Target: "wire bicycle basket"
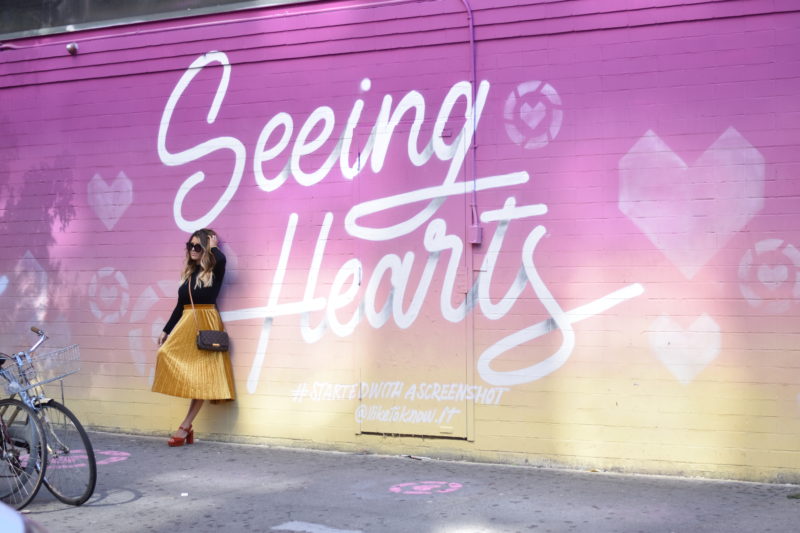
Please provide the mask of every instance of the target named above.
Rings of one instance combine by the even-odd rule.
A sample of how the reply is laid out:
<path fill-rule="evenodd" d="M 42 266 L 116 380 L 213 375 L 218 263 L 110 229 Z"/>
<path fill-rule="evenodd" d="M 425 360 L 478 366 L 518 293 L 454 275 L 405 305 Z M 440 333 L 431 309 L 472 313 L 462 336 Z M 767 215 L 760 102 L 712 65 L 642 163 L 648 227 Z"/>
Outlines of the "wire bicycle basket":
<path fill-rule="evenodd" d="M 13 363 L 16 356 L 0 370 L 7 381 L 6 388 L 7 393 L 11 395 L 61 379 L 80 371 L 80 354 L 78 345 L 74 344 L 63 348 L 42 354 L 28 355 L 24 353 L 18 355 L 21 365 Z"/>

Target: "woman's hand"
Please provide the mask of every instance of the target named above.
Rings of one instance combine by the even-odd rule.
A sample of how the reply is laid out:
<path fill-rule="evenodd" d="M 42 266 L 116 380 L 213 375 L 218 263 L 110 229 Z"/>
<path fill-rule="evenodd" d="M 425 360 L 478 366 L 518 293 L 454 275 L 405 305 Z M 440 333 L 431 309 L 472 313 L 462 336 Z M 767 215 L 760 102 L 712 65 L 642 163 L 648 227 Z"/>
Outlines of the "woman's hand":
<path fill-rule="evenodd" d="M 159 346 L 161 346 L 165 341 L 168 335 L 167 334 L 167 333 L 162 331 L 157 341 Z"/>
<path fill-rule="evenodd" d="M 214 248 L 218 246 L 218 244 L 219 240 L 217 235 L 216 234 L 212 234 L 210 235 L 209 236 L 209 248 Z"/>

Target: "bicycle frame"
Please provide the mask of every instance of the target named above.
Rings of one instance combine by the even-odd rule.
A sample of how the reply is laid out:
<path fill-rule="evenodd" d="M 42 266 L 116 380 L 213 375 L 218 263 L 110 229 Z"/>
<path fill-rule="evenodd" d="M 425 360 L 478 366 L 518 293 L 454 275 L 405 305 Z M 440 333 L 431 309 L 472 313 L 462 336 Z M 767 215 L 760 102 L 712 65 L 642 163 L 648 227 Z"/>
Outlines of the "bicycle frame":
<path fill-rule="evenodd" d="M 11 360 L 17 365 L 4 368 L 0 365 L 0 374 L 8 384 L 6 388 L 11 397 L 18 396 L 17 405 L 31 411 L 42 429 L 46 446 L 46 465 L 42 468 L 44 484 L 56 498 L 67 504 L 81 505 L 93 494 L 97 477 L 96 461 L 90 439 L 79 420 L 63 403 L 63 378 L 78 371 L 79 351 L 76 344 L 34 357 L 33 354 L 48 338 L 44 332 L 35 327 L 30 327 L 39 337 L 30 349 L 16 353 L 12 356 L 0 354 L 3 363 Z M 71 456 L 75 450 L 85 454 L 88 459 L 86 469 L 65 468 L 63 462 L 71 464 Z M 62 403 L 45 396 L 44 385 L 58 380 L 62 393 Z M 16 418 L 15 412 L 9 420 Z"/>
<path fill-rule="evenodd" d="M 11 397 L 18 396 L 21 401 L 38 412 L 41 404 L 49 402 L 49 400 L 44 394 L 44 388 L 40 385 L 35 385 L 30 388 L 29 376 L 24 372 L 20 372 L 20 382 L 16 388 L 13 383 L 9 382 L 8 391 Z M 45 332 L 34 326 L 30 329 L 39 336 L 36 342 L 27 350 L 21 351 L 11 355 L 0 354 L 0 358 L 13 361 L 19 369 L 32 366 L 33 362 L 32 354 L 49 338 Z M 61 398 L 63 403 L 64 394 L 63 389 L 63 382 L 59 378 L 61 389 Z"/>

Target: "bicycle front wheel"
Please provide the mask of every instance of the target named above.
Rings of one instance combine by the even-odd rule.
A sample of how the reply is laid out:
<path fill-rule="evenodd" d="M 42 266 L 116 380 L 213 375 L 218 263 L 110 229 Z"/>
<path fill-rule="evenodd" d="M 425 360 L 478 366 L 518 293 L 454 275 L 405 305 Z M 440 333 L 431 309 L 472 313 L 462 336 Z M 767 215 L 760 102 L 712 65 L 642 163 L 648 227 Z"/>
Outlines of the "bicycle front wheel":
<path fill-rule="evenodd" d="M 32 408 L 15 399 L 0 399 L 0 501 L 16 509 L 22 509 L 34 498 L 42 484 L 46 466 L 46 451 L 45 438 L 41 423 Z"/>
<path fill-rule="evenodd" d="M 48 461 L 44 483 L 53 495 L 65 504 L 80 505 L 87 501 L 94 492 L 97 474 L 95 457 L 89 437 L 75 415 L 61 403 L 52 400 L 39 406 L 39 412 L 46 437 Z"/>

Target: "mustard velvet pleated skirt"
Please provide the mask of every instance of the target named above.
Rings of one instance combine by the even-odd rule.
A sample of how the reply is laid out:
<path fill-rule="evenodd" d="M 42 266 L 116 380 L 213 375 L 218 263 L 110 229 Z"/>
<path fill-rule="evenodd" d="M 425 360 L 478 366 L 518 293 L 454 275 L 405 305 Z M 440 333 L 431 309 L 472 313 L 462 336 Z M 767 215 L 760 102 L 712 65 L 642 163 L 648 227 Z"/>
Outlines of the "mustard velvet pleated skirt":
<path fill-rule="evenodd" d="M 154 380 L 152 391 L 182 398 L 217 400 L 231 400 L 235 398 L 233 375 L 229 353 L 199 350 L 196 345 L 197 325 L 194 318 L 196 314 L 200 329 L 212 329 L 224 332 L 224 326 L 218 311 L 213 304 L 195 305 L 195 310 L 190 306 L 185 306 L 181 317 L 169 336 L 158 350 Z"/>

